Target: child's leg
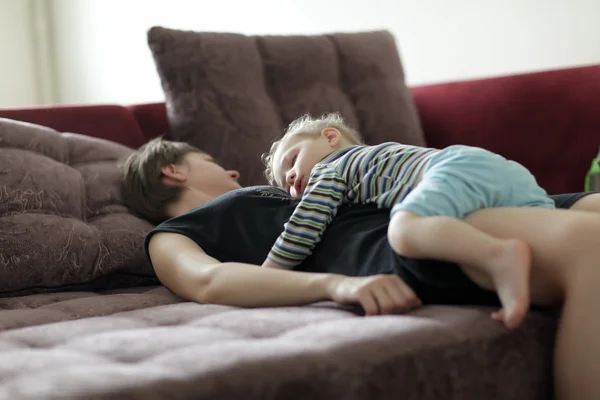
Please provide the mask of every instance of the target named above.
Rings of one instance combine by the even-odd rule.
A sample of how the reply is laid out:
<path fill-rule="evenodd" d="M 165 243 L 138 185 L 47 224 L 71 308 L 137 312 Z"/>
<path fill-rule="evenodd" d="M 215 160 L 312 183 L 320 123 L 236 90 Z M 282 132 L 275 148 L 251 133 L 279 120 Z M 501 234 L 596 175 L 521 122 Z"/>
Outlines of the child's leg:
<path fill-rule="evenodd" d="M 430 258 L 466 265 L 488 275 L 491 279 L 498 294 L 503 307 L 502 314 L 494 314 L 502 318 L 507 328 L 515 328 L 521 323 L 529 307 L 529 275 L 531 259 L 530 249 L 525 242 L 515 239 L 499 239 L 491 236 L 456 218 L 441 216 L 422 217 L 411 212 L 399 210 L 394 213 L 388 229 L 388 239 L 393 250 L 403 256 L 413 258 Z"/>
<path fill-rule="evenodd" d="M 478 230 L 461 220 L 467 215 L 479 209 L 510 206 L 525 206 L 554 207 L 554 203 L 537 183 L 532 174 L 522 165 L 481 149 L 465 148 L 459 145 L 456 149 L 450 148 L 443 150 L 432 158 L 420 181 L 407 196 L 393 207 L 388 236 L 392 248 L 401 255 L 414 258 L 433 258 L 456 263 L 476 269 L 475 273 L 484 273 L 490 276 L 503 307 L 503 311 L 493 316 L 498 319 L 502 319 L 507 327 L 512 328 L 520 325 L 529 307 L 529 294 L 530 250 L 526 242 L 514 238 L 501 240 Z"/>
<path fill-rule="evenodd" d="M 497 238 L 517 238 L 528 243 L 532 251 L 531 289 L 531 303 L 540 306 L 557 306 L 563 304 L 559 325 L 554 361 L 556 395 L 558 400 L 585 400 L 600 399 L 600 314 L 598 307 L 600 300 L 600 216 L 588 212 L 531 208 L 496 208 L 477 211 L 466 217 L 465 222 Z M 493 282 L 484 276 L 472 275 L 469 270 L 464 270 L 474 281 L 486 289 L 494 289 Z"/>

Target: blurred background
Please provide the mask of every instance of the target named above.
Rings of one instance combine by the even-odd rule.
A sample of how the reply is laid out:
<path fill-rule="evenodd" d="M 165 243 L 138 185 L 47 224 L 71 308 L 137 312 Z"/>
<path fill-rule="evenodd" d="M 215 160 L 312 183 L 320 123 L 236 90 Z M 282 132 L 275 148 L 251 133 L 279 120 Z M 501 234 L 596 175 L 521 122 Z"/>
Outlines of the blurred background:
<path fill-rule="evenodd" d="M 388 29 L 395 35 L 410 86 L 595 64 L 600 64 L 600 0 L 370 0 L 199 0 L 0 0 L 0 107 L 19 107 L 43 104 L 104 103 L 125 104 L 162 101 L 164 97 L 146 40 L 146 30 L 156 25 L 177 29 L 252 34 L 307 34 Z"/>

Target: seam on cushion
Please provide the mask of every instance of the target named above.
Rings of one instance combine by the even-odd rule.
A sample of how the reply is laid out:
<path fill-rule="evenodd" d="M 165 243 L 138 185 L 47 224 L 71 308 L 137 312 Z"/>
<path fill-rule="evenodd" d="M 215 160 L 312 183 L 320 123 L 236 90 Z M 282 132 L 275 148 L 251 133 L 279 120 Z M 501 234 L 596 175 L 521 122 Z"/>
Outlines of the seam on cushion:
<path fill-rule="evenodd" d="M 116 214 L 129 215 L 136 217 L 138 217 L 128 212 L 118 212 L 117 211 L 113 212 L 95 213 L 94 214 L 90 216 L 90 218 L 86 221 L 88 225 L 92 225 L 98 220 L 110 215 Z M 107 205 L 108 207 L 112 206 L 116 206 L 128 208 L 123 204 L 116 203 L 112 203 Z M 105 207 L 107 206 L 102 206 Z"/>
<path fill-rule="evenodd" d="M 156 275 L 154 274 L 137 273 L 133 272 L 121 271 L 115 271 L 110 274 L 112 275 L 121 275 L 137 277 L 150 278 L 154 278 L 158 279 Z"/>
<path fill-rule="evenodd" d="M 254 36 L 255 45 L 260 56 L 261 64 L 263 72 L 264 90 L 266 94 L 269 99 L 271 104 L 277 115 L 279 127 L 285 128 L 283 121 L 283 117 L 281 111 L 280 105 L 276 100 L 273 94 L 272 84 L 269 78 L 267 71 L 265 60 L 265 53 L 263 39 L 259 36 Z M 279 132 L 280 137 L 284 132 Z"/>
<path fill-rule="evenodd" d="M 120 162 L 121 162 L 121 158 L 111 159 L 113 158 L 109 159 L 102 159 L 93 161 L 89 161 L 81 162 L 73 164 L 69 164 L 69 166 L 75 169 L 80 168 L 86 166 L 99 164 L 103 163 L 112 164 L 116 164 Z"/>
<path fill-rule="evenodd" d="M 87 223 L 87 192 L 82 174 L 78 170 L 78 174 L 80 179 L 80 186 L 82 195 L 81 198 L 81 219 L 82 221 Z"/>
<path fill-rule="evenodd" d="M 18 215 L 30 214 L 35 215 L 39 215 L 52 216 L 65 219 L 71 219 L 78 220 L 77 218 L 72 215 L 66 215 L 61 213 L 55 212 L 54 213 L 50 212 L 44 212 L 31 210 L 27 210 L 23 212 L 9 212 L 5 213 L 0 216 L 0 220 L 3 218 Z"/>
<path fill-rule="evenodd" d="M 335 50 L 337 60 L 338 78 L 340 87 L 340 91 L 342 92 L 348 101 L 348 103 L 352 105 L 353 112 L 354 114 L 354 118 L 357 122 L 358 126 L 354 127 L 363 135 L 363 128 L 361 119 L 359 117 L 354 99 L 347 90 L 348 85 L 343 73 L 342 70 L 342 57 L 338 42 L 333 34 L 326 35 L 332 44 Z"/>
<path fill-rule="evenodd" d="M 61 139 L 63 144 L 64 158 L 64 162 L 65 164 L 70 166 L 71 164 L 70 149 L 70 143 L 66 136 L 65 137 L 61 131 L 60 136 L 60 141 Z"/>
<path fill-rule="evenodd" d="M 33 294 L 55 293 L 59 290 L 64 291 L 87 291 L 106 290 L 119 289 L 117 288 L 95 288 L 81 287 L 83 286 L 93 284 L 98 280 L 107 279 L 114 275 L 122 275 L 135 277 L 156 279 L 157 286 L 161 286 L 156 275 L 150 274 L 141 274 L 122 271 L 115 271 L 106 275 L 102 275 L 90 280 L 74 283 L 54 285 L 34 285 L 19 289 L 11 290 L 4 290 L 0 291 L 0 298 L 7 298 L 23 296 Z M 50 292 L 34 293 L 29 293 L 34 290 L 45 290 Z M 139 286 L 148 286 L 148 284 L 128 286 L 124 288 Z M 98 286 L 106 283 L 104 282 L 98 282 Z"/>
<path fill-rule="evenodd" d="M 81 172 L 72 165 L 70 155 L 72 144 L 71 140 L 67 137 L 63 135 L 64 131 L 60 136 L 63 141 L 64 145 L 65 153 L 65 164 L 75 171 L 76 171 L 79 178 L 79 183 L 80 193 L 82 193 L 81 200 L 81 215 L 79 216 L 83 222 L 87 222 L 87 203 L 86 199 L 87 197 L 87 193 L 85 187 L 85 183 Z"/>
<path fill-rule="evenodd" d="M 81 194 L 82 192 L 81 201 L 81 214 L 80 216 L 82 221 L 87 223 L 87 212 L 88 214 L 87 205 L 87 192 L 85 183 L 84 179 L 80 170 L 69 164 L 72 169 L 76 171 L 79 178 L 80 183 L 79 183 Z"/>
<path fill-rule="evenodd" d="M 213 87 L 212 82 L 207 85 L 211 93 L 215 95 L 215 104 L 217 105 L 217 109 L 219 113 L 219 117 L 220 117 L 230 125 L 228 126 L 236 127 L 237 129 L 237 125 L 231 117 L 230 113 L 227 111 L 227 107 L 224 106 L 225 103 L 220 94 L 221 92 Z M 192 140 L 193 136 L 191 137 L 186 140 Z"/>

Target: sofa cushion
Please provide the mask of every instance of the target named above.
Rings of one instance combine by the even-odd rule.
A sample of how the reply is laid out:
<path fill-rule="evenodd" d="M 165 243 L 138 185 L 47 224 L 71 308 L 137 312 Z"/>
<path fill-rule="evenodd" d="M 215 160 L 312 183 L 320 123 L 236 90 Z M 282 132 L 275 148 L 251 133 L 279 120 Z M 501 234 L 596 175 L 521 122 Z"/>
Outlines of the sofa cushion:
<path fill-rule="evenodd" d="M 156 282 L 156 278 L 143 250 L 143 238 L 152 225 L 130 214 L 120 200 L 116 160 L 129 154 L 132 150 L 114 142 L 71 133 L 59 133 L 51 128 L 0 118 L 0 296 L 18 295 L 68 289 L 93 289 Z"/>
<path fill-rule="evenodd" d="M 403 399 L 420 400 L 539 400 L 552 398 L 552 358 L 556 319 L 552 314 L 532 311 L 521 328 L 509 331 L 488 316 L 492 309 L 481 307 L 461 308 L 442 306 L 426 306 L 405 315 L 362 317 L 358 309 L 326 302 L 300 307 L 280 307 L 251 309 L 184 302 L 162 287 L 125 289 L 112 293 L 67 293 L 0 300 L 0 399 L 126 399 L 130 400 L 191 399 L 229 400 L 236 399 L 336 400 L 340 399 L 379 400 Z"/>
<path fill-rule="evenodd" d="M 210 153 L 227 168 L 242 171 L 241 184 L 264 184 L 263 167 L 259 155 L 268 150 L 272 141 L 281 136 L 286 126 L 294 119 L 305 113 L 317 115 L 327 112 L 338 111 L 363 134 L 367 143 L 394 141 L 417 145 L 425 145 L 415 106 L 404 81 L 404 74 L 393 37 L 386 31 L 308 36 L 245 36 L 240 34 L 191 32 L 154 27 L 148 32 L 148 39 L 166 97 L 168 117 L 174 139 L 188 142 Z"/>

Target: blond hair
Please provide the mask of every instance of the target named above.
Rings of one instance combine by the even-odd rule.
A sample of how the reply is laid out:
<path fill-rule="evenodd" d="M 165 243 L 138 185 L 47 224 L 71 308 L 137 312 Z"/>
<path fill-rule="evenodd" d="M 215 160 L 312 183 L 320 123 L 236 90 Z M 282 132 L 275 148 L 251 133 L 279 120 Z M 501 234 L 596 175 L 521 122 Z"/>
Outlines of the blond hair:
<path fill-rule="evenodd" d="M 282 138 L 273 143 L 268 153 L 264 153 L 261 157 L 265 167 L 264 175 L 272 186 L 276 183 L 273 174 L 273 159 L 274 155 L 279 148 L 292 137 L 303 136 L 311 137 L 316 139 L 324 128 L 336 128 L 342 135 L 346 139 L 353 145 L 362 145 L 364 142 L 360 134 L 345 122 L 342 116 L 338 113 L 327 113 L 318 118 L 314 118 L 307 114 L 300 117 L 290 123 Z"/>
<path fill-rule="evenodd" d="M 163 182 L 162 168 L 172 164 L 181 164 L 184 160 L 184 156 L 189 153 L 202 152 L 198 149 L 186 143 L 169 141 L 160 137 L 152 140 L 142 146 L 122 162 L 119 166 L 121 177 L 121 195 L 124 202 L 133 213 L 154 223 L 159 223 L 169 218 L 166 212 L 166 207 L 179 198 L 183 188 L 178 186 L 168 185 Z"/>

